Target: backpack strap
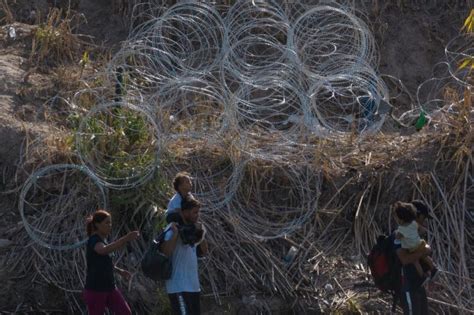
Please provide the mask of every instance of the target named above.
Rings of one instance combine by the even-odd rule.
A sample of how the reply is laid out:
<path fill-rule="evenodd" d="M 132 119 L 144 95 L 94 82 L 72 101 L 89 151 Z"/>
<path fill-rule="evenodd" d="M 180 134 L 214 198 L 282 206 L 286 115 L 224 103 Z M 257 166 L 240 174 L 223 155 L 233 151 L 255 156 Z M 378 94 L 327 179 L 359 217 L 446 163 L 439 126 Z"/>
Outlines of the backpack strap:
<path fill-rule="evenodd" d="M 168 228 L 163 230 L 158 236 L 157 238 L 160 242 L 163 241 L 166 233 L 171 230 L 171 226 L 169 227 Z"/>
<path fill-rule="evenodd" d="M 150 247 L 158 248 L 164 240 L 164 237 L 167 232 L 172 228 L 170 227 L 166 229 L 159 233 L 157 237 L 153 237 L 150 244 L 152 246 Z"/>

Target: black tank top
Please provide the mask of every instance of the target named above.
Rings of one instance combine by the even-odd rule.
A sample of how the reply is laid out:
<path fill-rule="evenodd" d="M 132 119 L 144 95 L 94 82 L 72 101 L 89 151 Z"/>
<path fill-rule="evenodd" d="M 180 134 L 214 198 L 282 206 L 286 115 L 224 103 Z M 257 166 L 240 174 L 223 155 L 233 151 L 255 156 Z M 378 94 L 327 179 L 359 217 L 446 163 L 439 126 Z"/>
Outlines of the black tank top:
<path fill-rule="evenodd" d="M 106 245 L 108 244 L 97 235 L 91 235 L 87 243 L 86 259 L 87 261 L 87 271 L 85 288 L 89 290 L 96 291 L 110 291 L 115 289 L 114 268 L 113 264 L 112 259 L 109 255 L 101 255 L 97 253 L 94 249 L 95 245 L 100 242 Z"/>

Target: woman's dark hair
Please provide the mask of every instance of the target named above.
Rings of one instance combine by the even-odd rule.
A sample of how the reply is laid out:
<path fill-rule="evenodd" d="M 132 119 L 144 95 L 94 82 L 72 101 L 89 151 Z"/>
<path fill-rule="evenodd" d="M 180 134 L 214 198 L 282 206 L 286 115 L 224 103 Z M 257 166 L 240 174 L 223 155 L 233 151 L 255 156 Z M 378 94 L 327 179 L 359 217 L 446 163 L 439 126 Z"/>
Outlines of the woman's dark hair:
<path fill-rule="evenodd" d="M 106 218 L 112 216 L 107 211 L 103 210 L 97 210 L 95 213 L 87 218 L 87 223 L 86 227 L 87 235 L 90 236 L 96 229 L 95 223 L 100 223 L 106 219 Z"/>
<path fill-rule="evenodd" d="M 416 219 L 416 213 L 417 215 L 416 208 L 411 203 L 407 203 L 399 201 L 395 203 L 394 208 L 395 213 L 399 219 L 406 223 L 410 223 Z"/>
<path fill-rule="evenodd" d="M 177 173 L 173 180 L 173 186 L 176 192 L 180 192 L 178 190 L 180 184 L 181 184 L 183 180 L 190 177 L 190 174 L 186 172 L 180 172 L 178 173 Z"/>
<path fill-rule="evenodd" d="M 196 207 L 200 208 L 202 204 L 197 200 L 194 198 L 189 196 L 184 199 L 183 200 L 181 204 L 181 211 L 190 210 Z"/>

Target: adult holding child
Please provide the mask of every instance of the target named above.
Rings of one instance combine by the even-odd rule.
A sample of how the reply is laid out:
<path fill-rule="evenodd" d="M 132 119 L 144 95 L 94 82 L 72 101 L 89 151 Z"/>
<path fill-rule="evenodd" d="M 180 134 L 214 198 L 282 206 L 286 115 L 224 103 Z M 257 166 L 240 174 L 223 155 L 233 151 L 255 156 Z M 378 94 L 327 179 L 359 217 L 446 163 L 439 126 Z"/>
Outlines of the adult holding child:
<path fill-rule="evenodd" d="M 201 203 L 192 197 L 188 196 L 182 202 L 180 211 L 181 223 L 172 222 L 166 229 L 161 251 L 171 259 L 172 269 L 171 278 L 166 281 L 166 288 L 174 314 L 200 315 L 200 284 L 199 279 L 197 253 L 196 249 L 199 244 L 202 255 L 206 255 L 208 251 L 208 246 L 205 237 L 205 230 L 202 224 L 198 222 Z"/>
<path fill-rule="evenodd" d="M 87 270 L 85 287 L 83 294 L 90 315 L 103 315 L 106 309 L 108 309 L 117 315 L 130 315 L 131 311 L 129 306 L 116 286 L 114 271 L 119 273 L 124 279 L 129 279 L 131 275 L 128 271 L 121 269 L 114 265 L 110 254 L 124 247 L 129 241 L 133 241 L 139 237 L 139 231 L 134 231 L 113 242 L 108 243 L 107 239 L 111 232 L 112 228 L 112 218 L 110 213 L 104 210 L 99 210 L 87 219 L 87 234 L 89 237 L 86 250 Z"/>
<path fill-rule="evenodd" d="M 423 253 L 427 245 L 426 241 L 420 237 L 420 225 L 416 222 L 417 214 L 416 207 L 411 203 L 404 203 L 399 201 L 395 205 L 394 212 L 394 216 L 399 226 L 395 233 L 396 239 L 400 240 L 401 248 L 406 250 L 410 253 L 415 253 L 419 252 Z M 418 261 L 414 263 L 418 273 L 420 276 L 433 278 L 437 271 L 437 270 L 430 256 L 425 253 Z M 430 269 L 425 271 L 422 267 L 422 263 Z"/>
<path fill-rule="evenodd" d="M 421 267 L 424 272 L 429 271 L 433 267 L 423 262 L 423 258 L 432 253 L 429 245 L 415 252 L 410 252 L 410 250 L 403 248 L 400 240 L 395 239 L 394 246 L 397 256 L 402 266 L 401 270 L 402 284 L 403 282 L 402 291 L 400 297 L 402 309 L 405 315 L 424 315 L 429 314 L 428 300 L 426 290 L 424 284 L 435 274 L 431 273 L 428 277 L 425 274 L 421 275 L 417 267 L 421 259 Z M 418 226 L 419 231 L 423 233 L 425 229 L 425 220 L 433 218 L 431 217 L 428 206 L 423 201 L 415 200 L 410 203 L 415 208 L 415 220 Z"/>

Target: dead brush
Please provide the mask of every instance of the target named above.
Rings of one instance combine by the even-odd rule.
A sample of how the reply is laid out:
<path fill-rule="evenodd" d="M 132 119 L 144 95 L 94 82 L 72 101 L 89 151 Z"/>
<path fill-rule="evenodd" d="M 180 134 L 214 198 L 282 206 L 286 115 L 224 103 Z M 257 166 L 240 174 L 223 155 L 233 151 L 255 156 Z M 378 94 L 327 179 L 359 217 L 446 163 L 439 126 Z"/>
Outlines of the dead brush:
<path fill-rule="evenodd" d="M 73 61 L 79 52 L 81 47 L 84 42 L 80 39 L 78 34 L 74 34 L 74 28 L 80 23 L 79 15 L 75 14 L 71 15 L 67 14 L 64 18 L 62 10 L 54 8 L 50 11 L 44 23 L 40 24 L 38 28 L 34 32 L 30 61 L 36 64 L 44 64 L 42 63 L 54 64 Z"/>
<path fill-rule="evenodd" d="M 0 24 L 10 24 L 14 22 L 16 20 L 15 19 L 9 5 L 7 0 L 1 0 L 0 3 Z M 16 0 L 13 2 L 16 3 Z"/>
<path fill-rule="evenodd" d="M 54 86 L 56 92 L 67 94 L 72 91 L 76 91 L 86 87 L 85 82 L 81 80 L 81 77 L 83 69 L 80 65 L 70 65 L 60 64 L 54 71 L 54 75 L 52 79 Z"/>
<path fill-rule="evenodd" d="M 143 23 L 147 21 L 152 17 L 157 17 L 163 13 L 163 8 L 172 6 L 172 5 L 176 4 L 177 0 L 119 0 L 113 2 L 112 8 L 114 13 L 121 16 L 124 20 L 130 23 L 135 26 Z"/>
<path fill-rule="evenodd" d="M 73 10 L 77 10 L 80 4 L 80 0 L 49 0 L 47 1 L 49 5 L 54 7 L 64 9 L 68 11 Z"/>

